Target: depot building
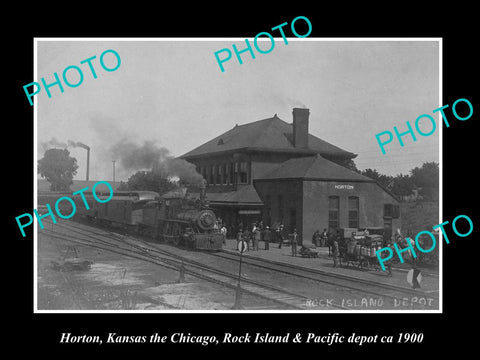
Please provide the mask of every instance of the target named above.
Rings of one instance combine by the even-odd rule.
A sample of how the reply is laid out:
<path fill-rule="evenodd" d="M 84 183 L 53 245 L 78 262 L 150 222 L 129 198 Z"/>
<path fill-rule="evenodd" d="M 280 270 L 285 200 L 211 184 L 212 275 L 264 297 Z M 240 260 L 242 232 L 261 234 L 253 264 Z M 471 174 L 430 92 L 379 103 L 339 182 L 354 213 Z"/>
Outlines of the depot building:
<path fill-rule="evenodd" d="M 386 237 L 391 238 L 393 231 L 400 227 L 399 200 L 392 194 L 373 180 L 348 168 L 356 154 L 344 150 L 309 133 L 309 109 L 293 108 L 293 123 L 288 123 L 277 116 L 241 125 L 236 125 L 230 130 L 201 145 L 180 157 L 194 164 L 207 183 L 206 197 L 212 207 L 225 223 L 230 234 L 235 234 L 241 227 L 251 229 L 252 223 L 260 221 L 274 227 L 282 223 L 289 234 L 295 229 L 303 241 L 309 241 L 316 230 L 334 232 L 342 228 L 384 228 Z"/>

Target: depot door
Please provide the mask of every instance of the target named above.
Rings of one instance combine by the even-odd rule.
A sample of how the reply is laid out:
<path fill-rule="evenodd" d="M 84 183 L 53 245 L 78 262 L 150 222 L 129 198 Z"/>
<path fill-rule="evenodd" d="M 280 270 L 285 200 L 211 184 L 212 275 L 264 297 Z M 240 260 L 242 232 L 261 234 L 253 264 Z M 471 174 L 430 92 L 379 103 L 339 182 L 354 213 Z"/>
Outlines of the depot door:
<path fill-rule="evenodd" d="M 392 237 L 392 218 L 390 217 L 384 217 L 384 242 L 383 246 L 384 246 L 391 241 Z"/>

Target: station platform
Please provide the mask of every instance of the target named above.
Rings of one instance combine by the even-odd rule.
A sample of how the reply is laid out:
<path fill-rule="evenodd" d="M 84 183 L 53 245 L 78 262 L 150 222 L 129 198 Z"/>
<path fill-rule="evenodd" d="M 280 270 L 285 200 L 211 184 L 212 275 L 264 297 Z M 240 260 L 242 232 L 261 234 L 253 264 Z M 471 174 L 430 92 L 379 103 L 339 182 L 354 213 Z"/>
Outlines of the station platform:
<path fill-rule="evenodd" d="M 401 264 L 399 263 L 392 267 L 392 276 L 389 276 L 387 271 L 383 271 L 380 267 L 377 268 L 363 269 L 351 264 L 347 267 L 345 263 L 333 267 L 333 258 L 329 256 L 328 247 L 316 247 L 314 250 L 318 253 L 318 257 L 314 258 L 305 258 L 298 254 L 301 246 L 297 246 L 297 257 L 292 256 L 291 245 L 283 245 L 280 249 L 278 243 L 269 243 L 269 250 L 265 250 L 265 242 L 259 241 L 259 250 L 253 250 L 250 243 L 250 249 L 244 252 L 243 256 L 261 258 L 273 261 L 282 262 L 302 267 L 339 274 L 351 277 L 412 289 L 412 287 L 407 280 L 407 272 L 412 269 L 412 265 L 407 263 Z M 422 273 L 421 287 L 416 289 L 420 295 L 426 295 L 431 294 L 431 296 L 438 297 L 440 283 L 439 278 L 438 269 L 428 268 L 423 268 L 418 266 Z M 227 239 L 223 249 L 228 252 L 238 254 L 237 243 L 236 239 Z"/>

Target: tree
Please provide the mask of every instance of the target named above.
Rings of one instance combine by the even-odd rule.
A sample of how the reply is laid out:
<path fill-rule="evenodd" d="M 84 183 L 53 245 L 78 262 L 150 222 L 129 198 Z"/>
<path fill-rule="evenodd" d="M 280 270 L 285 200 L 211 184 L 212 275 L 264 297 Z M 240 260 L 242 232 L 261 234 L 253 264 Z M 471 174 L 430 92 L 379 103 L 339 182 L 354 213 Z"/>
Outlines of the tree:
<path fill-rule="evenodd" d="M 66 149 L 49 149 L 44 153 L 44 157 L 38 161 L 37 172 L 50 183 L 50 189 L 53 191 L 70 191 L 70 186 L 73 182 L 73 176 L 76 175 L 78 167 L 77 161 L 74 157 L 70 157 L 70 152 Z"/>
<path fill-rule="evenodd" d="M 429 200 L 438 200 L 439 194 L 439 164 L 435 162 L 427 162 L 422 165 L 422 168 L 416 167 L 410 171 L 412 181 L 419 189 L 419 194 L 423 196 L 424 199 Z"/>
<path fill-rule="evenodd" d="M 347 160 L 342 164 L 341 165 L 349 169 L 354 171 L 358 171 L 357 167 L 355 163 L 352 159 L 348 159 L 350 160 Z"/>
<path fill-rule="evenodd" d="M 326 155 L 322 155 L 322 157 L 326 158 L 326 159 L 335 163 L 346 168 L 356 172 L 360 172 L 357 168 L 355 162 L 351 159 L 347 158 L 347 159 L 339 157 L 330 156 Z"/>
<path fill-rule="evenodd" d="M 150 171 L 138 171 L 129 178 L 127 182 L 124 190 L 148 190 L 157 192 L 161 195 L 178 187 L 176 184 L 168 180 L 168 178 L 161 174 Z"/>
<path fill-rule="evenodd" d="M 391 189 L 392 193 L 393 193 L 401 197 L 407 196 L 412 194 L 412 192 L 415 187 L 411 177 L 408 175 L 398 174 L 393 180 L 393 185 Z"/>
<path fill-rule="evenodd" d="M 383 186 L 383 187 L 388 188 L 393 179 L 393 177 L 382 174 L 380 174 L 377 170 L 369 168 L 359 172 L 363 175 L 372 179 L 376 181 Z"/>
<path fill-rule="evenodd" d="M 129 190 L 128 184 L 126 182 L 122 181 L 121 180 L 119 185 L 118 185 L 116 190 L 119 191 L 125 191 Z"/>

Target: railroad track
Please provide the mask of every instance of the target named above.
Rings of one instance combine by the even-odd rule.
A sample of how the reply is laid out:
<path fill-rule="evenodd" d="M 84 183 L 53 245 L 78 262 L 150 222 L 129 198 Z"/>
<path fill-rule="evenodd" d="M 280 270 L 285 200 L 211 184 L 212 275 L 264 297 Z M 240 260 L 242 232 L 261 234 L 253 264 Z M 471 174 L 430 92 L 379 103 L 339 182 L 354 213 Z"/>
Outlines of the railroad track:
<path fill-rule="evenodd" d="M 237 290 L 238 274 L 233 274 L 171 252 L 154 247 L 142 240 L 134 240 L 126 236 L 105 231 L 93 231 L 84 227 L 61 223 L 55 225 L 77 235 L 67 234 L 61 234 L 57 231 L 50 230 L 46 227 L 41 232 L 59 240 L 73 242 L 79 244 L 113 252 L 122 255 L 152 263 L 174 271 L 181 271 L 191 276 L 232 289 Z M 247 278 L 241 277 L 242 284 L 241 289 L 242 294 L 246 294 L 258 297 L 276 305 L 276 307 L 269 306 L 270 309 L 305 310 L 306 298 L 287 290 Z M 340 305 L 332 305 L 338 308 L 345 308 Z"/>
<path fill-rule="evenodd" d="M 358 291 L 373 295 L 396 299 L 400 298 L 406 295 L 411 296 L 420 296 L 432 298 L 438 306 L 438 298 L 419 289 L 414 289 L 365 279 L 353 276 L 336 273 L 313 268 L 309 268 L 293 264 L 262 258 L 247 255 L 243 255 L 242 263 L 265 269 L 295 276 L 326 284 L 343 287 L 351 290 Z M 210 255 L 216 257 L 231 261 L 239 261 L 239 254 L 226 250 L 222 250 L 217 253 L 210 253 Z M 358 286 L 360 283 L 362 287 Z"/>
<path fill-rule="evenodd" d="M 430 298 L 428 308 L 438 309 L 438 299 L 430 294 L 418 289 L 414 289 L 360 278 L 316 269 L 309 268 L 287 263 L 244 255 L 242 261 L 244 265 L 249 265 L 275 272 L 288 276 L 300 278 L 337 288 L 347 289 L 362 295 L 373 295 L 378 297 L 390 299 L 392 301 L 403 299 L 406 295 L 416 297 Z M 202 252 L 217 258 L 221 258 L 230 262 L 234 261 L 239 262 L 239 255 L 225 250 L 221 250 L 218 252 Z M 134 241 L 140 241 L 151 251 L 178 258 L 183 259 L 185 257 L 157 247 L 150 243 L 138 239 Z M 338 303 L 333 303 L 332 307 L 343 309 L 351 309 Z M 207 265 L 189 259 L 189 261 L 203 267 Z M 295 296 L 296 294 L 285 289 L 280 289 Z M 305 301 L 308 298 L 304 297 Z"/>
<path fill-rule="evenodd" d="M 132 251 L 143 259 L 149 261 L 155 261 L 158 265 L 169 266 L 171 270 L 178 270 L 183 266 L 185 273 L 207 281 L 216 283 L 229 288 L 237 289 L 238 272 L 234 274 L 192 259 L 164 249 L 138 238 L 133 239 L 129 236 L 111 232 L 107 230 L 97 228 L 77 226 L 70 222 L 67 226 L 69 230 L 90 238 L 96 245 L 107 242 L 106 246 L 123 247 L 128 243 L 128 249 L 123 250 L 122 254 L 128 256 L 124 251 Z M 323 287 L 329 287 L 335 290 L 349 291 L 349 294 L 364 295 L 372 295 L 394 301 L 405 296 L 423 296 L 433 299 L 433 304 L 429 301 L 429 308 L 438 309 L 438 299 L 418 289 L 412 289 L 341 274 L 309 268 L 287 263 L 244 255 L 242 261 L 244 265 L 264 269 L 287 276 L 299 278 L 309 282 L 321 283 Z M 243 292 L 261 297 L 278 304 L 280 308 L 305 310 L 308 297 L 300 295 L 287 289 L 278 287 L 242 276 L 241 279 Z M 204 253 L 230 263 L 239 261 L 238 254 L 223 250 L 217 253 L 205 252 Z M 337 302 L 328 305 L 337 309 L 352 309 Z"/>

